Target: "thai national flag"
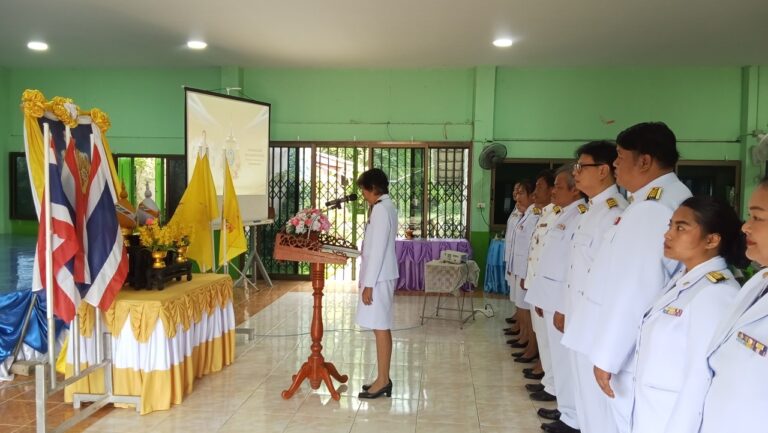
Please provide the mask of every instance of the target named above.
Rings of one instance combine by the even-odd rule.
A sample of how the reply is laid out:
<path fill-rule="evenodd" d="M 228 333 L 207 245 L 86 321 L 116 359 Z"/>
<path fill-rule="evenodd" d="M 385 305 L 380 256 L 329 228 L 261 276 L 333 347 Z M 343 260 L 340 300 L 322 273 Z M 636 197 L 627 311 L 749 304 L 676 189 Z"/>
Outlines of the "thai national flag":
<path fill-rule="evenodd" d="M 66 322 L 71 322 L 81 299 L 81 295 L 75 283 L 73 276 L 74 259 L 80 248 L 74 224 L 74 212 L 63 191 L 53 139 L 48 149 L 49 155 L 49 177 L 50 181 L 49 190 L 43 194 L 50 194 L 51 207 L 52 265 L 53 277 L 54 311 L 56 315 Z M 42 290 L 46 280 L 45 276 L 46 244 L 45 238 L 46 226 L 46 216 L 44 206 L 41 206 L 40 221 L 33 275 L 33 291 Z"/>
<path fill-rule="evenodd" d="M 87 205 L 83 235 L 83 244 L 86 262 L 85 267 L 91 277 L 87 292 L 84 296 L 85 301 L 104 310 L 108 309 L 124 283 L 128 269 L 128 261 L 115 208 L 116 196 L 108 164 L 104 157 L 103 149 L 100 149 L 99 142 L 95 141 L 91 148 L 91 162 L 87 188 Z"/>

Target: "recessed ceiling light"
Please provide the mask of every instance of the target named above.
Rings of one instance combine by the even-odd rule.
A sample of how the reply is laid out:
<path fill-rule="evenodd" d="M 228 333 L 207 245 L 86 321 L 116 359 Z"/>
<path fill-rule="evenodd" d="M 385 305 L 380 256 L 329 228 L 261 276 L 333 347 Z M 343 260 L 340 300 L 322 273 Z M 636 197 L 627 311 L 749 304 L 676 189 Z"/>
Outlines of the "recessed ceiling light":
<path fill-rule="evenodd" d="M 495 40 L 494 39 L 493 44 L 494 46 L 503 48 L 512 46 L 513 42 L 511 39 L 507 38 L 500 38 Z"/>
<path fill-rule="evenodd" d="M 187 46 L 191 49 L 194 49 L 199 50 L 204 49 L 207 47 L 207 43 L 203 41 L 197 40 L 191 40 L 187 42 Z"/>
<path fill-rule="evenodd" d="M 48 44 L 44 42 L 36 41 L 32 41 L 27 44 L 28 48 L 35 51 L 44 51 L 48 50 Z"/>

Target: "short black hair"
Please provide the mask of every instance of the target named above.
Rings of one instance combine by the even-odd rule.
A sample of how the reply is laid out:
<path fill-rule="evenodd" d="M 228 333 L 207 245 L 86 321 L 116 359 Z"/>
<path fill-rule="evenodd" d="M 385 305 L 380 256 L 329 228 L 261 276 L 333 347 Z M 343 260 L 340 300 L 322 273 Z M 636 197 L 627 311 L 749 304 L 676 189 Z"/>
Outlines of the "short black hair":
<path fill-rule="evenodd" d="M 553 171 L 549 169 L 544 169 L 546 170 L 542 170 L 536 177 L 536 180 L 543 178 L 550 188 L 554 186 L 555 179 L 555 176 Z"/>
<path fill-rule="evenodd" d="M 575 155 L 577 158 L 582 155 L 588 155 L 598 164 L 607 164 L 610 168 L 612 172 L 614 168 L 613 164 L 617 156 L 616 144 L 614 142 L 607 140 L 590 141 L 582 145 L 576 150 Z"/>
<path fill-rule="evenodd" d="M 357 182 L 358 186 L 369 191 L 373 191 L 378 195 L 388 194 L 388 188 L 389 182 L 387 176 L 384 171 L 378 168 L 373 168 L 364 172 L 358 177 Z"/>
<path fill-rule="evenodd" d="M 685 200 L 680 206 L 689 208 L 693 211 L 695 220 L 702 228 L 704 234 L 719 234 L 721 239 L 719 247 L 718 254 L 724 258 L 728 264 L 738 268 L 744 269 L 750 264 L 750 260 L 746 257 L 746 238 L 741 229 L 743 223 L 733 207 L 722 200 L 706 196 L 694 196 Z"/>
<path fill-rule="evenodd" d="M 768 174 L 765 175 L 760 181 L 757 186 L 759 187 L 763 187 L 768 188 Z"/>
<path fill-rule="evenodd" d="M 658 161 L 659 165 L 663 168 L 674 168 L 679 159 L 679 153 L 676 147 L 676 139 L 675 135 L 669 127 L 663 122 L 645 122 L 631 126 L 618 134 L 616 141 L 621 148 L 637 152 L 643 155 L 648 155 Z"/>
<path fill-rule="evenodd" d="M 528 195 L 532 194 L 535 188 L 534 184 L 531 180 L 526 178 L 527 179 L 522 179 L 518 181 L 517 182 L 521 189 L 525 191 Z"/>

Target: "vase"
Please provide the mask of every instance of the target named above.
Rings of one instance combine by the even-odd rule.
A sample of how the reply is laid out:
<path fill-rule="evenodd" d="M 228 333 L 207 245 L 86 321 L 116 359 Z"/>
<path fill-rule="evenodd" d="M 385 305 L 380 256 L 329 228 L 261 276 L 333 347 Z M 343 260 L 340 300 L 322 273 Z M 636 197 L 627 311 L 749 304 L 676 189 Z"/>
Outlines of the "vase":
<path fill-rule="evenodd" d="M 151 255 L 154 261 L 152 267 L 154 269 L 162 269 L 166 267 L 165 262 L 164 260 L 167 255 L 167 251 L 161 251 L 157 250 L 159 251 L 152 251 Z"/>
<path fill-rule="evenodd" d="M 178 254 L 176 258 L 176 262 L 179 263 L 186 263 L 187 261 L 186 253 L 188 248 L 188 246 L 184 245 L 186 246 L 181 246 L 177 248 L 177 252 Z"/>

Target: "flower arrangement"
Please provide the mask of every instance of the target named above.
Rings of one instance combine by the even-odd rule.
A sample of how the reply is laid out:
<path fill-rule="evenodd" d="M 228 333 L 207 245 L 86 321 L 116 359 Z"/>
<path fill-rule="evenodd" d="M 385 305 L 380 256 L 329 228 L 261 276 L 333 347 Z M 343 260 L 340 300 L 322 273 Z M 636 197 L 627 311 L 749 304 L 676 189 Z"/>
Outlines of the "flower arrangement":
<path fill-rule="evenodd" d="M 141 245 L 153 251 L 168 251 L 174 247 L 174 239 L 172 229 L 167 226 L 161 227 L 157 219 L 149 219 L 146 224 L 138 229 Z"/>
<path fill-rule="evenodd" d="M 170 233 L 171 238 L 173 242 L 173 245 L 177 248 L 185 247 L 190 245 L 190 240 L 191 226 L 185 224 L 179 223 L 174 223 L 166 226 Z"/>
<path fill-rule="evenodd" d="M 297 213 L 294 217 L 290 218 L 286 223 L 285 230 L 287 234 L 302 234 L 312 232 L 327 232 L 330 228 L 330 223 L 327 217 L 318 209 L 303 209 Z"/>

